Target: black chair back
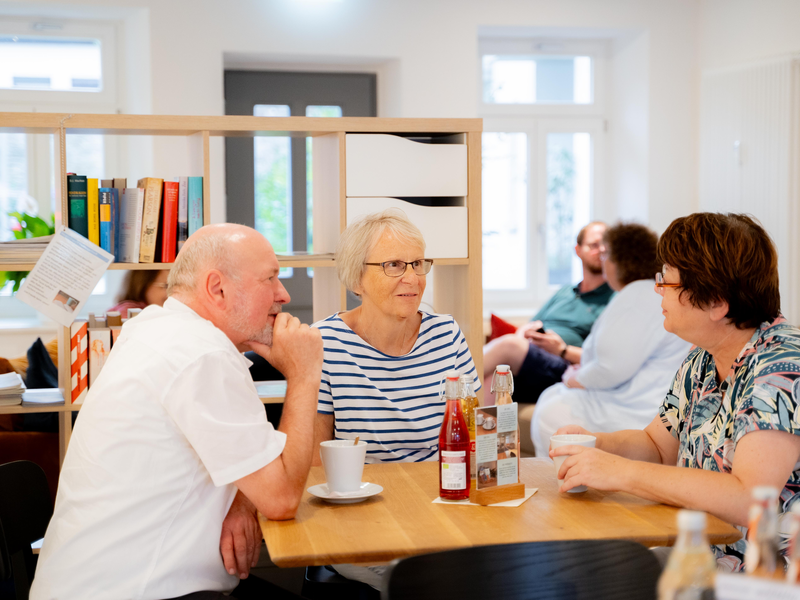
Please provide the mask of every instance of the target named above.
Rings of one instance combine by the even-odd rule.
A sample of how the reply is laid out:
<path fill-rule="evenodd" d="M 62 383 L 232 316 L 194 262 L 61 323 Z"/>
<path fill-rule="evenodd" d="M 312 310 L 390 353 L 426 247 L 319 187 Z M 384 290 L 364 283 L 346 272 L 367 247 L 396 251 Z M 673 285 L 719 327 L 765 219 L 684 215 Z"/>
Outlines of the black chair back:
<path fill-rule="evenodd" d="M 659 562 L 648 549 L 634 542 L 610 540 L 540 542 L 473 547 L 394 560 L 385 574 L 381 596 L 382 600 L 465 600 L 471 598 L 513 600 L 652 600 L 656 598 L 656 587 L 660 572 Z"/>
<path fill-rule="evenodd" d="M 14 587 L 16 598 L 27 598 L 35 569 L 35 562 L 31 549 L 31 543 L 43 537 L 53 512 L 50 494 L 46 477 L 43 470 L 31 461 L 17 461 L 0 465 L 0 584 L 6 582 L 6 586 L 0 585 L 0 590 L 9 588 L 8 581 Z"/>

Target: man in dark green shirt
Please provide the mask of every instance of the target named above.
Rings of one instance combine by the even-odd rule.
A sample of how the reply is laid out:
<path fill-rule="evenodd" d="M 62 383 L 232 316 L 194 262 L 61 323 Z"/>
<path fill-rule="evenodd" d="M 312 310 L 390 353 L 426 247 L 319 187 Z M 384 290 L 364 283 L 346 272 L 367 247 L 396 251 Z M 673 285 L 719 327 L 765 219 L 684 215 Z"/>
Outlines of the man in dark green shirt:
<path fill-rule="evenodd" d="M 560 381 L 562 375 L 569 365 L 580 362 L 582 343 L 588 335 L 594 322 L 611 299 L 613 291 L 604 280 L 600 258 L 602 238 L 606 228 L 604 223 L 594 222 L 585 226 L 578 234 L 575 252 L 582 262 L 584 279 L 577 285 L 565 285 L 543 306 L 530 322 L 522 326 L 514 333 L 497 338 L 484 347 L 484 381 L 489 381 L 497 364 L 508 364 L 514 376 L 514 401 L 528 403 L 536 402 L 544 389 Z"/>

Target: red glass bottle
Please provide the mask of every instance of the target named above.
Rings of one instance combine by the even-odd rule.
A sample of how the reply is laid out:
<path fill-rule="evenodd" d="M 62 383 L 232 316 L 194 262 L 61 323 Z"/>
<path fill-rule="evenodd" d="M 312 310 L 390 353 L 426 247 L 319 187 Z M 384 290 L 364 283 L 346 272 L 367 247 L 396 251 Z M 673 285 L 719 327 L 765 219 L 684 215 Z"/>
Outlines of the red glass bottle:
<path fill-rule="evenodd" d="M 443 421 L 439 436 L 439 452 L 440 498 L 448 500 L 460 500 L 469 498 L 470 488 L 470 439 L 468 426 L 462 411 L 461 401 L 459 397 L 459 374 L 455 371 L 449 371 L 445 379 L 445 393 L 446 407 Z"/>

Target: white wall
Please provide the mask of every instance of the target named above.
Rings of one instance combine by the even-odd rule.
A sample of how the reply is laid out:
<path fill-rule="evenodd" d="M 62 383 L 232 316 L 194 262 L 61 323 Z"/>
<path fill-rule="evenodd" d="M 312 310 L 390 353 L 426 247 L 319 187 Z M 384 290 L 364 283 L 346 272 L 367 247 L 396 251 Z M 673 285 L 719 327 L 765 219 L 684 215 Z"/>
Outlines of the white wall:
<path fill-rule="evenodd" d="M 620 59 L 615 92 L 620 99 L 628 86 L 636 94 L 621 103 L 609 122 L 612 171 L 607 206 L 617 204 L 623 216 L 649 215 L 650 224 L 661 231 L 671 219 L 696 208 L 697 171 L 696 166 L 697 95 L 696 70 L 698 0 L 688 0 L 348 0 L 327 4 L 282 0 L 140 0 L 135 3 L 138 18 L 149 19 L 149 38 L 141 37 L 142 58 L 151 62 L 153 114 L 224 114 L 223 70 L 226 62 L 240 65 L 243 59 L 263 65 L 318 64 L 373 66 L 379 76 L 379 115 L 395 117 L 477 117 L 477 33 L 479 27 L 564 27 L 637 32 L 627 45 L 616 42 L 614 51 Z M 187 154 L 178 140 L 158 140 L 155 145 L 156 176 L 188 171 Z M 213 221 L 223 220 L 224 169 L 222 140 L 215 140 L 212 149 Z M 86 12 L 134 8 L 130 0 L 86 0 L 79 6 Z M 648 74 L 635 81 L 625 79 L 626 64 Z M 65 9 L 74 5 L 56 0 L 47 5 Z"/>
<path fill-rule="evenodd" d="M 795 0 L 701 0 L 699 10 L 699 25 L 702 33 L 699 45 L 700 69 L 705 70 L 737 65 L 756 60 L 776 57 L 787 54 L 800 52 L 800 3 Z"/>

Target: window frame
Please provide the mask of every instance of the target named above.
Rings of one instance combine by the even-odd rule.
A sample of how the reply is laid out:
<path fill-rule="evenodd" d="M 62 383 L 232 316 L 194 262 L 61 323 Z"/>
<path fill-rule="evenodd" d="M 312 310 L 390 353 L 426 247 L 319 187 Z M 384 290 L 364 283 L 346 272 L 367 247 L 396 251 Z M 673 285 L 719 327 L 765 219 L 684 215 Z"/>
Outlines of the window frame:
<path fill-rule="evenodd" d="M 0 16 L 0 33 L 33 36 L 37 33 L 33 28 L 34 23 L 54 23 L 61 29 L 55 30 L 47 29 L 41 33 L 42 37 L 92 38 L 101 40 L 103 88 L 101 92 L 85 92 L 0 89 L 0 112 L 41 112 L 111 114 L 121 112 L 121 100 L 124 96 L 117 88 L 124 80 L 122 54 L 121 23 L 113 21 L 87 21 L 54 19 L 32 16 L 24 17 Z M 60 199 L 53 199 L 51 193 L 52 175 L 60 171 L 60 165 L 55 164 L 52 134 L 26 134 L 26 149 L 28 157 L 28 191 L 37 200 L 40 218 L 49 219 Z M 83 311 L 103 312 L 116 303 L 116 297 L 125 271 L 114 270 L 106 272 L 106 294 L 90 296 Z M 104 173 L 96 175 L 102 177 L 118 172 L 125 157 L 124 136 L 104 136 Z M 11 296 L 0 296 L 0 314 L 9 319 L 36 319 L 43 323 L 50 321 L 32 308 Z"/>

